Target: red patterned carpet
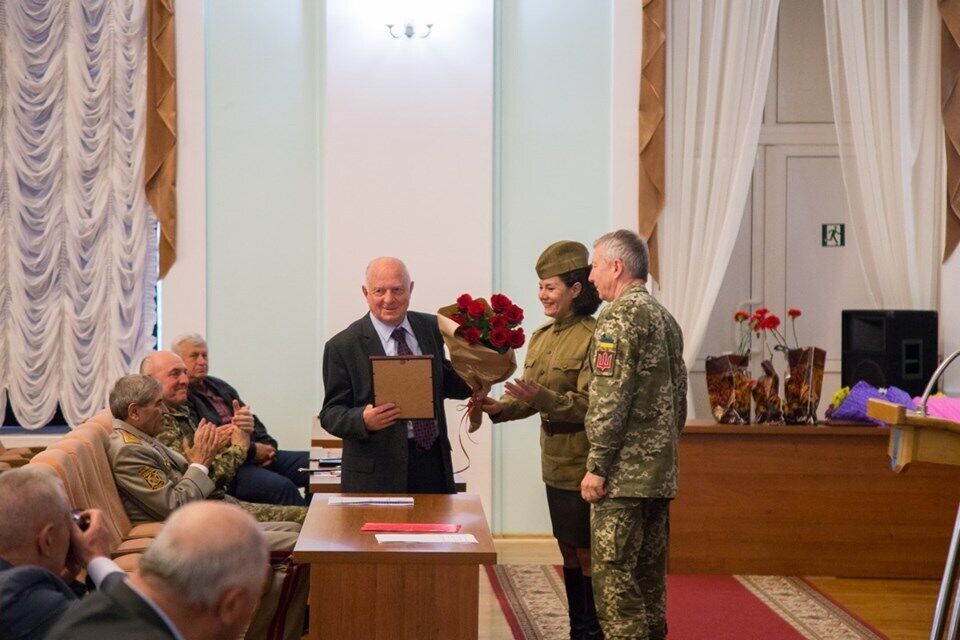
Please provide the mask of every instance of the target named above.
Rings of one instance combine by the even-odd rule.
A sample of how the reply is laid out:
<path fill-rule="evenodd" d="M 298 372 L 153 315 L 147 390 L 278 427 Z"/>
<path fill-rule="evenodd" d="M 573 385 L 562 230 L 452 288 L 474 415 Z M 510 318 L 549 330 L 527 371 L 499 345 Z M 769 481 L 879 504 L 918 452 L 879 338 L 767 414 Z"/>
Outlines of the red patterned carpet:
<path fill-rule="evenodd" d="M 886 640 L 883 636 L 824 595 L 803 579 L 778 576 L 717 576 L 671 575 L 668 579 L 668 629 L 671 640 Z M 567 640 L 569 633 L 562 580 L 557 567 L 546 565 L 499 565 L 485 568 L 515 640 Z"/>

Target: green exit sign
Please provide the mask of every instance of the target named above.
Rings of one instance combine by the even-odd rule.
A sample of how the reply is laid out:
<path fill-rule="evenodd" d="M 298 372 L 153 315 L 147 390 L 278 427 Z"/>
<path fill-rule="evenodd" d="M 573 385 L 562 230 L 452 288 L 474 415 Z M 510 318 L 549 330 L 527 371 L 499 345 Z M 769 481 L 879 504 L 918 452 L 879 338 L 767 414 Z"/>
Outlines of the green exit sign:
<path fill-rule="evenodd" d="M 845 223 L 825 223 L 821 225 L 821 247 L 841 247 L 845 246 Z"/>

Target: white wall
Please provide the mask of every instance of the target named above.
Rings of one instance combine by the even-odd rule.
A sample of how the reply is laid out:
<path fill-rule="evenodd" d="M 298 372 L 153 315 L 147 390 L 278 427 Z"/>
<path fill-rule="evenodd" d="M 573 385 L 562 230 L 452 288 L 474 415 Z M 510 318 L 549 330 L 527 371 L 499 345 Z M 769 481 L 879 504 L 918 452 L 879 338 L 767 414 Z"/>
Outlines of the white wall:
<path fill-rule="evenodd" d="M 318 65 L 323 20 L 317 2 L 293 0 L 208 0 L 205 5 L 207 194 L 206 281 L 207 329 L 212 373 L 232 382 L 285 448 L 307 448 L 312 421 L 320 406 L 320 275 L 322 251 L 319 244 L 320 196 Z"/>

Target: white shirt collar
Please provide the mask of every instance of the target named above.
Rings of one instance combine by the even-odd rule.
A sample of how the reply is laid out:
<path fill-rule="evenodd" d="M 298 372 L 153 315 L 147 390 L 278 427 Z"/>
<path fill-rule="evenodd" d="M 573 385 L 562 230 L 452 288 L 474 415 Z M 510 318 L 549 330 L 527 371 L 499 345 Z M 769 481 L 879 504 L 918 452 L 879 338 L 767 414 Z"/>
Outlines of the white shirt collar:
<path fill-rule="evenodd" d="M 389 343 L 392 339 L 392 334 L 396 327 L 388 325 L 380 320 L 370 313 L 369 317 L 377 333 L 386 354 L 391 355 L 395 355 L 395 346 L 392 350 Z M 403 321 L 397 326 L 402 327 L 406 330 L 408 344 L 413 352 L 417 351 L 416 347 L 414 346 L 417 342 L 410 323 L 408 315 L 405 315 Z"/>

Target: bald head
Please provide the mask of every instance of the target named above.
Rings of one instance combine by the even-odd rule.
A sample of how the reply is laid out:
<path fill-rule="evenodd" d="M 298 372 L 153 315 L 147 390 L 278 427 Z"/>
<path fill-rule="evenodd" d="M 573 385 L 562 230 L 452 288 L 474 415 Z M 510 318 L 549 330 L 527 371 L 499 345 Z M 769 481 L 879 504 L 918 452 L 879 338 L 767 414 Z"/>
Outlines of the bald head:
<path fill-rule="evenodd" d="M 188 605 L 196 607 L 213 607 L 231 589 L 244 589 L 256 598 L 260 597 L 268 566 L 268 549 L 263 535 L 252 516 L 237 506 L 224 502 L 207 500 L 188 504 L 176 510 L 167 520 L 161 531 L 140 560 L 139 572 L 145 581 Z M 214 522 L 218 533 L 214 536 L 208 535 Z"/>
<path fill-rule="evenodd" d="M 161 350 L 151 354 L 145 357 L 140 366 L 140 373 L 151 377 L 161 383 L 164 402 L 169 406 L 181 405 L 186 402 L 189 380 L 186 367 L 181 357 L 170 351 Z"/>
<path fill-rule="evenodd" d="M 371 313 L 377 319 L 390 326 L 397 326 L 402 323 L 406 315 L 414 285 L 407 269 L 403 262 L 394 257 L 379 257 L 369 263 L 366 270 L 366 284 L 361 288 Z"/>

